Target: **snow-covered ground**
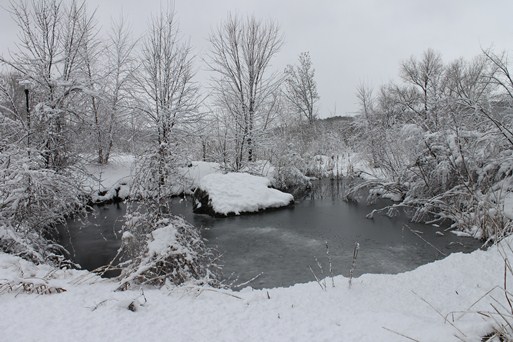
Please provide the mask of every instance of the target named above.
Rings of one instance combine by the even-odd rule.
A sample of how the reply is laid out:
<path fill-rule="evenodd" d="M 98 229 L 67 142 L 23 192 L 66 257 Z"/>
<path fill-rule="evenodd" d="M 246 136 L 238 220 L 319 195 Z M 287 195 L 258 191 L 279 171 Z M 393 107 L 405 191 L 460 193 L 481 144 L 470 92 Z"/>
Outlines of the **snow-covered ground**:
<path fill-rule="evenodd" d="M 95 163 L 90 163 L 85 166 L 85 170 L 89 176 L 85 183 L 86 191 L 90 193 L 92 198 L 93 202 L 101 202 L 114 199 L 113 198 L 116 194 L 116 189 L 120 189 L 117 191 L 119 198 L 127 198 L 129 191 L 129 185 L 132 178 L 133 166 L 135 158 L 133 155 L 113 155 L 110 159 L 108 165 L 102 165 Z M 103 192 L 103 196 L 99 194 Z"/>
<path fill-rule="evenodd" d="M 255 212 L 270 208 L 277 208 L 289 205 L 294 199 L 292 195 L 270 188 L 270 180 L 265 177 L 256 176 L 245 173 L 229 173 L 225 174 L 213 173 L 201 178 L 199 184 L 198 188 L 206 192 L 209 198 L 209 206 L 211 206 L 215 213 L 223 215 L 233 214 L 238 215 L 242 213 Z M 202 204 L 196 201 L 196 207 Z"/>
<path fill-rule="evenodd" d="M 173 193 L 178 194 L 186 193 L 191 195 L 191 190 L 195 189 L 200 184 L 200 180 L 205 176 L 210 174 L 222 172 L 221 168 L 219 164 L 214 162 L 194 161 L 186 167 L 181 167 L 178 171 L 179 175 L 179 179 L 177 181 L 177 186 L 173 189 Z"/>
<path fill-rule="evenodd" d="M 353 279 L 351 289 L 348 285 L 348 279 L 340 276 L 334 278 L 335 287 L 331 287 L 331 279 L 326 280 L 326 292 L 316 283 L 298 284 L 292 287 L 263 290 L 244 289 L 240 292 L 208 288 L 188 287 L 153 289 L 134 289 L 123 292 L 113 292 L 118 285 L 112 281 L 98 278 L 85 271 L 71 271 L 55 270 L 47 266 L 37 266 L 10 255 L 0 254 L 0 340 L 8 341 L 229 341 L 407 341 L 400 334 L 419 341 L 476 341 L 491 330 L 491 323 L 476 311 L 492 312 L 493 298 L 505 304 L 503 291 L 499 287 L 504 284 L 504 262 L 500 250 L 511 258 L 513 253 L 506 244 L 513 244 L 513 238 L 508 238 L 499 248 L 493 247 L 486 251 L 476 251 L 470 254 L 453 254 L 443 260 L 422 266 L 413 271 L 396 275 L 366 275 Z M 18 286 L 21 282 L 45 285 L 47 289 L 63 288 L 66 292 L 49 294 L 26 293 Z M 129 305 L 134 301 L 135 312 L 128 310 Z"/>
<path fill-rule="evenodd" d="M 420 267 L 413 271 L 395 275 L 366 274 L 352 280 L 352 286 L 348 287 L 348 279 L 342 276 L 329 279 L 281 288 L 258 290 L 246 288 L 239 292 L 231 290 L 192 286 L 134 289 L 122 292 L 113 291 L 120 285 L 112 280 L 102 279 L 86 271 L 58 270 L 46 265 L 38 266 L 14 256 L 0 253 L 0 340 L 5 341 L 206 341 L 404 341 L 408 340 L 431 341 L 474 341 L 491 332 L 493 323 L 482 314 L 494 312 L 493 304 L 499 311 L 513 315 L 504 296 L 504 255 L 513 261 L 513 237 L 509 237 L 498 246 L 491 247 L 488 251 L 476 251 L 470 254 L 453 254 L 445 259 Z M 227 207 L 219 212 L 250 205 L 243 199 L 226 193 L 238 188 L 255 199 L 255 190 L 247 186 L 256 183 L 268 190 L 269 179 L 257 177 L 258 181 L 248 181 L 247 175 L 223 178 L 217 164 L 197 162 L 182 170 L 187 181 L 183 189 L 197 186 L 219 188 L 227 192 L 220 194 L 221 202 Z M 115 162 L 97 172 L 102 175 L 100 185 L 109 190 L 125 182 L 129 184 L 132 159 L 128 157 L 118 157 Z M 346 165 L 334 164 L 339 172 L 353 164 L 348 156 Z M 166 248 L 161 238 L 153 249 Z M 329 170 L 330 158 L 319 158 Z M 275 196 L 262 194 L 259 202 Z M 507 271 L 507 283 L 511 283 L 513 276 Z"/>

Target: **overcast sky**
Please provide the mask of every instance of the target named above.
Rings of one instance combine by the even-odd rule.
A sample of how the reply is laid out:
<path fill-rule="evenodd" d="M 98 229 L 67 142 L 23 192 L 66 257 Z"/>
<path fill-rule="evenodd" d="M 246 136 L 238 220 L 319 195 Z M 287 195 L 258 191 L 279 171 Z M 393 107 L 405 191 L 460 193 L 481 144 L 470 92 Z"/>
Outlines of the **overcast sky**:
<path fill-rule="evenodd" d="M 322 118 L 334 114 L 349 115 L 357 110 L 355 88 L 363 82 L 372 86 L 378 86 L 397 77 L 400 62 L 412 55 L 419 55 L 429 47 L 441 52 L 445 62 L 460 57 L 473 57 L 483 48 L 493 47 L 498 50 L 513 51 L 513 0 L 507 0 L 346 0 L 283 0 L 217 0 L 213 1 L 187 0 L 175 0 L 175 9 L 183 35 L 189 38 L 198 58 L 197 67 L 202 69 L 201 58 L 209 49 L 207 38 L 211 29 L 224 20 L 229 12 L 277 21 L 281 28 L 285 44 L 273 63 L 273 67 L 281 71 L 286 65 L 295 63 L 300 52 L 309 51 L 315 68 L 320 98 L 320 110 Z M 123 12 L 137 36 L 144 33 L 148 20 L 166 1 L 140 0 L 86 0 L 90 9 L 97 8 L 97 17 L 100 24 L 108 30 L 111 18 L 118 18 Z M 4 54 L 13 47 L 16 36 L 16 27 L 5 10 L 0 7 L 0 53 Z M 208 78 L 206 72 L 199 70 L 198 80 L 202 82 Z M 5 8 L 9 4 L 9 0 L 0 0 L 0 4 Z"/>

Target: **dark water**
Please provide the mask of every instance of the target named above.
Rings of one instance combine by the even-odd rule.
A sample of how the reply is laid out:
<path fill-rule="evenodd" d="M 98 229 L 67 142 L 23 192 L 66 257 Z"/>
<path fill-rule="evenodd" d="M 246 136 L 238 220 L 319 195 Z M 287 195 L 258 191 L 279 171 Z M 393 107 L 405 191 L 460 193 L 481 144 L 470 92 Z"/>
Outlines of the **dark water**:
<path fill-rule="evenodd" d="M 254 215 L 247 215 L 224 218 L 216 218 L 192 213 L 192 204 L 189 199 L 173 199 L 173 211 L 201 229 L 204 237 L 222 253 L 223 272 L 226 278 L 242 283 L 260 274 L 250 285 L 257 288 L 283 286 L 289 286 L 295 283 L 313 281 L 314 277 L 309 267 L 320 277 L 328 276 L 328 265 L 326 251 L 327 240 L 334 273 L 348 276 L 351 266 L 355 241 L 360 245 L 354 274 L 371 273 L 397 273 L 407 271 L 441 258 L 453 252 L 469 252 L 480 247 L 479 241 L 471 238 L 462 238 L 448 232 L 441 236 L 435 233 L 444 229 L 432 226 L 410 223 L 405 215 L 392 218 L 377 216 L 373 219 L 367 219 L 366 215 L 374 206 L 350 204 L 341 200 L 345 189 L 343 182 L 325 180 L 317 184 L 313 193 L 293 207 Z M 120 220 L 125 210 L 124 204 L 113 204 L 96 208 L 96 218 L 89 218 L 89 223 L 85 226 L 78 222 L 69 222 L 68 246 L 73 245 L 74 260 L 85 268 L 93 269 L 110 261 L 119 245 L 119 231 L 122 224 Z M 322 265 L 322 271 L 315 259 Z M 416 235 L 411 230 L 418 231 Z"/>

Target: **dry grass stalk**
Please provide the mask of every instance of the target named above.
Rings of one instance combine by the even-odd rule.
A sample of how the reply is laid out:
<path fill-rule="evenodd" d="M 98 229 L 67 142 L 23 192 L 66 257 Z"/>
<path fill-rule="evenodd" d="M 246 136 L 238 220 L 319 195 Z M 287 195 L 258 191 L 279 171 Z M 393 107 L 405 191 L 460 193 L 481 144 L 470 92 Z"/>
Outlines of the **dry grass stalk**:
<path fill-rule="evenodd" d="M 32 293 L 40 294 L 52 294 L 66 292 L 66 289 L 60 287 L 56 287 L 50 286 L 45 283 L 36 283 L 23 281 L 18 283 L 8 282 L 4 283 L 0 283 L 0 294 L 12 292 L 17 292 L 17 294 L 24 293 L 34 294 Z"/>
<path fill-rule="evenodd" d="M 353 253 L 353 256 L 351 268 L 349 274 L 349 288 L 351 288 L 352 284 L 352 280 L 354 273 L 355 268 L 356 266 L 356 262 L 360 245 L 359 244 L 358 242 L 355 242 Z"/>

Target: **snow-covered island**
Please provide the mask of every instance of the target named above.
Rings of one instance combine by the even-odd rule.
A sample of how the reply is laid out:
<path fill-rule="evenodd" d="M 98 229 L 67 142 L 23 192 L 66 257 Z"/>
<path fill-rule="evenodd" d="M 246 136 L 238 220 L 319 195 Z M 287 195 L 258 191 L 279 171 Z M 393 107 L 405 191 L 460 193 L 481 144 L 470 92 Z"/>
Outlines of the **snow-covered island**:
<path fill-rule="evenodd" d="M 197 188 L 194 193 L 194 211 L 197 213 L 204 213 L 216 216 L 238 215 L 246 213 L 253 213 L 270 209 L 275 209 L 288 206 L 294 203 L 294 199 L 292 195 L 275 189 L 269 188 L 271 184 L 269 179 L 265 177 L 251 175 L 246 173 L 232 173 L 227 174 L 213 173 L 201 178 Z"/>

